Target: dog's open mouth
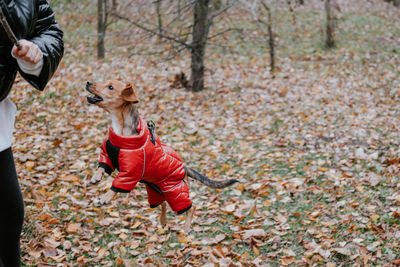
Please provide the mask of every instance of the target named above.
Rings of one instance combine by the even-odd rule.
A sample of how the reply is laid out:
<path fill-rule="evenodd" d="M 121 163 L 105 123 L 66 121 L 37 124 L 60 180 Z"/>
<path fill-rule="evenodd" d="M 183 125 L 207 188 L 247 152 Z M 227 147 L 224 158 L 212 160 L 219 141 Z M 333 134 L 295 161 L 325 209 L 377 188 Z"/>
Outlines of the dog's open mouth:
<path fill-rule="evenodd" d="M 93 94 L 93 96 L 87 96 L 87 99 L 88 103 L 93 104 L 95 104 L 99 102 L 103 101 L 103 98 L 97 95 Z"/>
<path fill-rule="evenodd" d="M 88 103 L 93 104 L 95 104 L 104 100 L 103 99 L 102 97 L 95 94 L 91 91 L 89 83 L 88 83 L 86 87 L 86 89 L 91 95 L 92 96 L 87 96 L 87 99 Z"/>

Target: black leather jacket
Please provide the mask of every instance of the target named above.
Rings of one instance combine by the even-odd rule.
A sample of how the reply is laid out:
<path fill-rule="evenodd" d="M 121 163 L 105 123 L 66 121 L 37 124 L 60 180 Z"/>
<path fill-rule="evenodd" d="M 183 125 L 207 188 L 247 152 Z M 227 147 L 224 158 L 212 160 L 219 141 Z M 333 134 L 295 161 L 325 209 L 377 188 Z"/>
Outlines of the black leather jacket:
<path fill-rule="evenodd" d="M 4 99 L 8 94 L 15 79 L 18 70 L 21 76 L 37 89 L 43 90 L 50 79 L 56 70 L 64 52 L 63 33 L 56 21 L 55 22 L 54 14 L 47 0 L 0 0 L 0 5 L 6 18 L 17 38 L 18 39 L 26 39 L 36 44 L 42 50 L 44 62 L 42 70 L 38 77 L 24 73 L 20 70 L 16 61 L 11 55 L 12 43 L 8 37 L 2 26 L 0 26 L 0 101 Z"/>

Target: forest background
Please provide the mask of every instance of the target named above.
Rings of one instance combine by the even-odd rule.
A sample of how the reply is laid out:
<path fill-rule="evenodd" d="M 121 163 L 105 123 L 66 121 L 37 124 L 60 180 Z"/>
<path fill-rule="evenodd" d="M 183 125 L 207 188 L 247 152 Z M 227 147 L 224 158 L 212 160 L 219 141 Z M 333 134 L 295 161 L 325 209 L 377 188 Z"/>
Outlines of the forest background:
<path fill-rule="evenodd" d="M 65 33 L 65 55 L 56 74 L 44 92 L 37 92 L 19 77 L 10 97 L 19 106 L 13 149 L 25 202 L 25 218 L 22 246 L 24 266 L 357 266 L 391 266 L 400 264 L 400 159 L 399 155 L 400 55 L 400 10 L 397 1 L 366 0 L 242 1 L 168 0 L 148 1 L 84 1 L 50 0 L 58 21 Z M 169 225 L 161 229 L 158 220 L 159 210 L 149 208 L 144 187 L 139 185 L 135 190 L 136 196 L 119 194 L 109 205 L 95 206 L 95 199 L 111 187 L 112 177 L 108 176 L 96 186 L 87 183 L 96 168 L 100 144 L 106 135 L 110 120 L 103 111 L 86 103 L 85 81 L 116 79 L 133 83 L 139 95 L 141 116 L 156 121 L 158 135 L 179 153 L 186 163 L 214 179 L 238 178 L 245 183 L 222 190 L 210 189 L 194 181 L 191 185 L 191 196 L 197 207 L 192 233 L 182 234 L 183 217 L 168 213 Z M 199 18 L 206 24 L 198 26 Z"/>

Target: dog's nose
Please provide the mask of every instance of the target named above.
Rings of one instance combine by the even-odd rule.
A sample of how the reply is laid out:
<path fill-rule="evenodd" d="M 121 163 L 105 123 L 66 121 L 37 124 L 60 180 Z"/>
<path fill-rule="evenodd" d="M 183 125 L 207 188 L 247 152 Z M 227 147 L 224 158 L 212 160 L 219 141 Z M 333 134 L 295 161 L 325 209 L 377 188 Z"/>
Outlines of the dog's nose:
<path fill-rule="evenodd" d="M 86 84 L 86 89 L 90 88 L 93 84 L 93 83 L 88 81 Z"/>

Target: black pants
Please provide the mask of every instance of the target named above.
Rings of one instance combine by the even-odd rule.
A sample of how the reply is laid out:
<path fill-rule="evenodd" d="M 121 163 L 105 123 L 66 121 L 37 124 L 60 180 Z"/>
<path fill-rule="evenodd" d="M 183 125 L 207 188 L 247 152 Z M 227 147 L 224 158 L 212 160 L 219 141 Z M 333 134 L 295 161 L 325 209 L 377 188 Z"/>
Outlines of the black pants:
<path fill-rule="evenodd" d="M 24 214 L 24 205 L 21 192 L 18 181 L 12 152 L 10 148 L 0 153 L 0 267 L 17 267 L 21 265 L 20 254 L 20 237 L 22 229 Z"/>

